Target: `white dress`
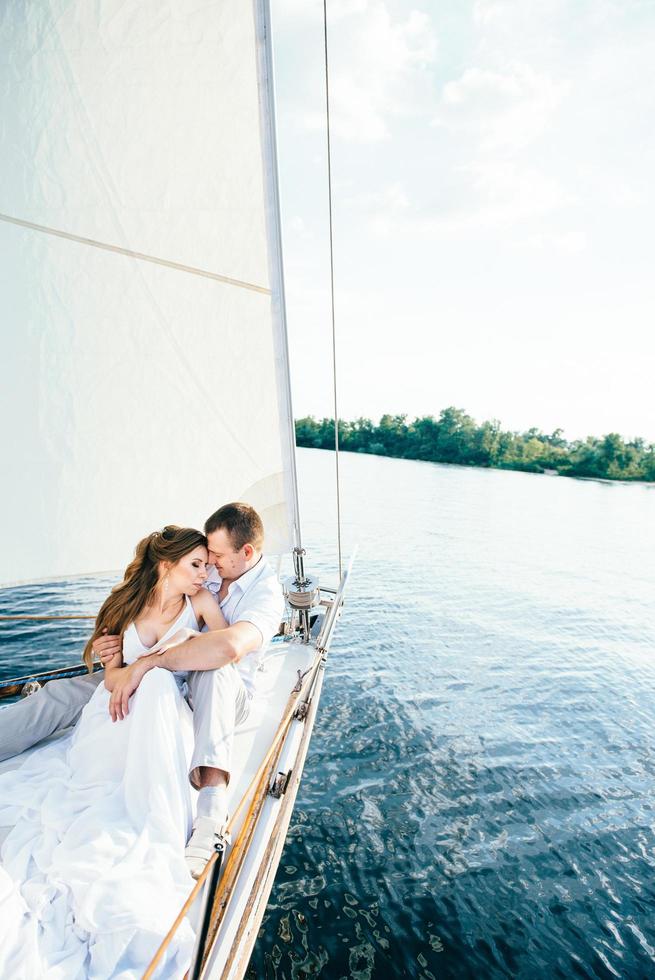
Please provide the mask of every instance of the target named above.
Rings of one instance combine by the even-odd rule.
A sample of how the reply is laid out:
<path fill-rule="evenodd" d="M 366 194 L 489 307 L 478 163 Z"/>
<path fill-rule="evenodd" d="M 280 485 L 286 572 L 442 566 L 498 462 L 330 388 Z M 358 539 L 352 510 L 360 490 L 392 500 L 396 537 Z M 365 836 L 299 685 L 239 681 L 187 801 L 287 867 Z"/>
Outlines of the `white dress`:
<path fill-rule="evenodd" d="M 100 683 L 71 734 L 34 752 L 20 769 L 0 775 L 0 826 L 16 825 L 3 844 L 0 874 L 0 977 L 30 980 L 135 980 L 142 975 L 193 886 L 184 858 L 184 848 L 191 827 L 192 807 L 188 770 L 193 743 L 192 714 L 180 691 L 181 679 L 164 669 L 150 669 L 130 700 L 128 717 L 113 723 L 108 711 L 110 693 Z M 181 977 L 189 965 L 194 937 L 191 926 L 184 921 L 156 977 Z M 133 623 L 124 633 L 123 656 L 127 664 L 147 653 Z M 183 627 L 199 628 L 188 596 L 181 614 L 168 630 L 166 638 Z"/>

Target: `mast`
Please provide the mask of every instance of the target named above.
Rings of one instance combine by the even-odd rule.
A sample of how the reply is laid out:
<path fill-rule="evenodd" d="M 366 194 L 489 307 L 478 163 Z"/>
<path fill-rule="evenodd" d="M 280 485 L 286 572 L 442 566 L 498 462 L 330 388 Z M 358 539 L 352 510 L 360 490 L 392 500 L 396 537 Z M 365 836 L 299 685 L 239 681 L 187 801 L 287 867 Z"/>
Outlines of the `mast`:
<path fill-rule="evenodd" d="M 270 0 L 253 0 L 258 54 L 258 84 L 260 107 L 262 158 L 265 194 L 271 300 L 280 411 L 280 430 L 283 441 L 285 488 L 285 495 L 292 514 L 294 552 L 297 556 L 302 550 L 295 444 L 295 428 L 292 401 L 284 277 L 275 108 L 274 79 L 270 7 Z"/>

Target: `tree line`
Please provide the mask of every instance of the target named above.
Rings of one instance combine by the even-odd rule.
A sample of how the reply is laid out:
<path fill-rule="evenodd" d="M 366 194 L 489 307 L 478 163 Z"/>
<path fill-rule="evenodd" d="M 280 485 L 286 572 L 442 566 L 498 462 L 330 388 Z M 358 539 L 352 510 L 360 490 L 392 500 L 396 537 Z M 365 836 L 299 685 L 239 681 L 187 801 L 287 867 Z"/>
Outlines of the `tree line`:
<path fill-rule="evenodd" d="M 409 421 L 407 415 L 383 415 L 377 425 L 369 419 L 359 418 L 353 421 L 339 420 L 339 445 L 341 450 L 410 459 L 541 473 L 551 471 L 567 476 L 624 480 L 655 481 L 655 445 L 638 438 L 626 442 L 618 433 L 567 442 L 559 428 L 549 435 L 534 427 L 523 433 L 504 430 L 497 419 L 479 424 L 463 410 L 451 406 L 442 410 L 438 418 L 427 416 Z M 310 415 L 295 422 L 297 446 L 334 449 L 334 419 L 316 419 Z"/>

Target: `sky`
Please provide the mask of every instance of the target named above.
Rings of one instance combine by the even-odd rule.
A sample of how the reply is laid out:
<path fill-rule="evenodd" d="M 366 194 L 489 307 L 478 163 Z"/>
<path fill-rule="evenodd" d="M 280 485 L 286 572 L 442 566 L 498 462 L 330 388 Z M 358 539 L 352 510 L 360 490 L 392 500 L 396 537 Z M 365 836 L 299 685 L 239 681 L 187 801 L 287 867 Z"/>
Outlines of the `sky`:
<path fill-rule="evenodd" d="M 334 254 L 339 412 L 341 418 L 436 415 L 447 405 L 463 408 L 479 421 L 495 418 L 513 430 L 561 428 L 570 439 L 614 431 L 655 441 L 655 277 L 653 270 L 655 227 L 655 2 L 643 0 L 328 0 L 333 184 Z M 333 415 L 323 48 L 321 0 L 272 0 L 285 272 L 295 415 Z"/>

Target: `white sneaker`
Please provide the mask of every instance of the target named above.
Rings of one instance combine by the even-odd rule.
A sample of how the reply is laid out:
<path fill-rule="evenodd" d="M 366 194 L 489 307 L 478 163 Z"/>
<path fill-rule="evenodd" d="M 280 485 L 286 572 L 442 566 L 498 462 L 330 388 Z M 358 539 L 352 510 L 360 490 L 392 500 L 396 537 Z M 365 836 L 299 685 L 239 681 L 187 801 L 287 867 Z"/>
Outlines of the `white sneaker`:
<path fill-rule="evenodd" d="M 198 817 L 194 824 L 192 834 L 185 849 L 185 859 L 191 876 L 196 879 L 201 875 L 205 867 L 215 850 L 215 845 L 220 837 L 224 823 L 218 823 L 211 817 Z"/>

